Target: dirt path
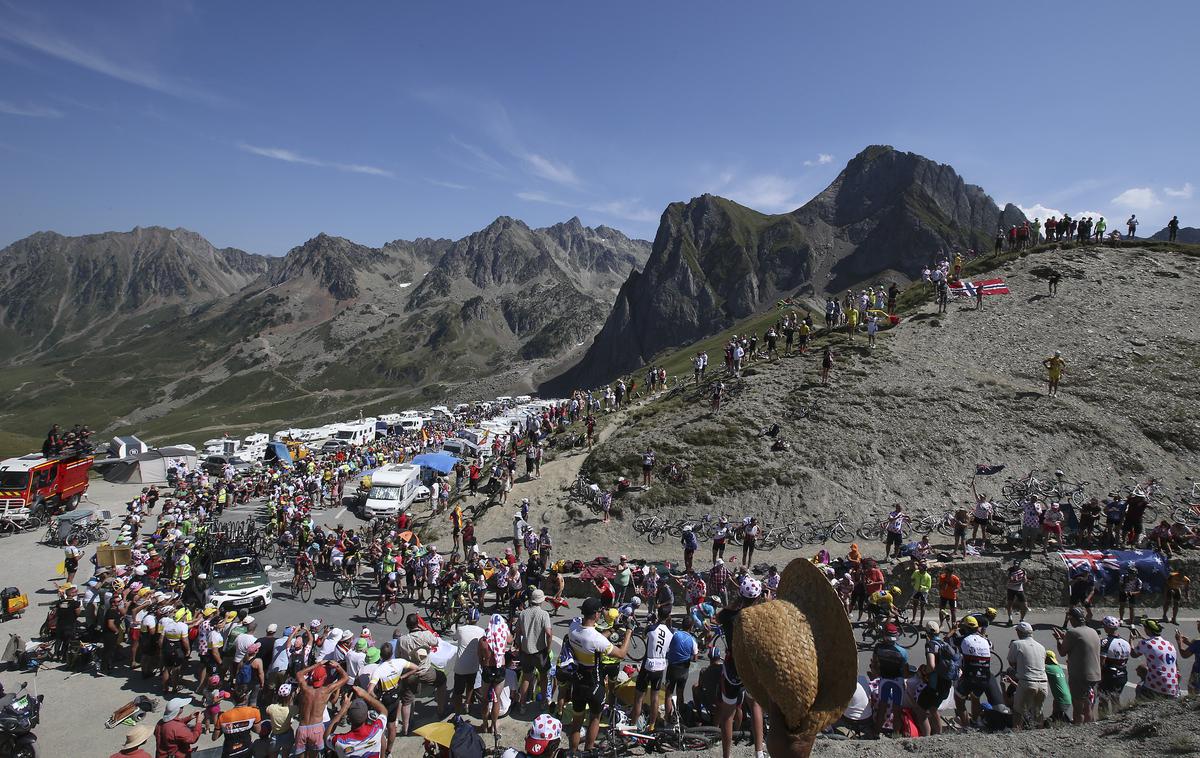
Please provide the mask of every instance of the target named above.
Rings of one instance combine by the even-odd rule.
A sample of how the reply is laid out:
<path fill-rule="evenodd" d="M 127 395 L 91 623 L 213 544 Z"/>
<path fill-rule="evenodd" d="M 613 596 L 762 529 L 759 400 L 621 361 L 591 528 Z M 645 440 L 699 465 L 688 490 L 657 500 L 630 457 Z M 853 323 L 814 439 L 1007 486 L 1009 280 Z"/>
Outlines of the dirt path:
<path fill-rule="evenodd" d="M 491 508 L 476 524 L 481 549 L 489 553 L 503 552 L 503 547 L 512 543 L 512 515 L 519 510 L 522 498 L 530 499 L 530 524 L 538 528 L 548 526 L 558 555 L 587 559 L 599 555 L 611 555 L 615 548 L 620 552 L 628 552 L 628 537 L 626 528 L 609 528 L 601 523 L 598 517 L 588 513 L 580 520 L 569 516 L 566 507 L 570 500 L 567 491 L 575 482 L 589 451 L 583 450 L 562 455 L 542 465 L 541 478 L 530 480 L 520 475 L 509 495 L 508 504 Z M 610 415 L 597 435 L 597 444 L 603 443 L 620 428 L 630 412 L 644 401 Z M 518 472 L 523 471 L 523 461 L 519 461 Z M 624 542 L 626 546 L 618 548 L 618 542 Z"/>

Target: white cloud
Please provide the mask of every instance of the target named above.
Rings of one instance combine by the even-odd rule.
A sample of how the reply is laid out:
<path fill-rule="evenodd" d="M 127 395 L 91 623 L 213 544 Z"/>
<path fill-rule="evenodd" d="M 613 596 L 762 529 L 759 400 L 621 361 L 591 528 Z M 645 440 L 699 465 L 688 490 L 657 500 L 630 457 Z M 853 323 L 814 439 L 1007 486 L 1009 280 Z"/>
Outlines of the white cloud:
<path fill-rule="evenodd" d="M 53 34 L 19 26 L 11 19 L 0 19 L 0 37 L 13 43 L 120 81 L 177 98 L 214 105 L 221 105 L 227 103 L 224 98 L 163 75 L 149 68 L 116 61 L 98 52 L 86 49 L 67 39 Z"/>
<path fill-rule="evenodd" d="M 526 153 L 521 156 L 526 162 L 531 173 L 539 177 L 555 183 L 573 187 L 579 186 L 581 182 L 571 168 L 535 153 Z"/>
<path fill-rule="evenodd" d="M 1185 200 L 1193 198 L 1194 188 L 1190 182 L 1186 182 L 1183 186 L 1176 189 L 1168 187 L 1163 188 L 1164 194 L 1172 198 Z"/>
<path fill-rule="evenodd" d="M 1134 210 L 1149 210 L 1161 204 L 1155 192 L 1149 187 L 1127 189 L 1111 200 L 1113 204 L 1130 208 Z"/>
<path fill-rule="evenodd" d="M 290 150 L 279 148 L 254 146 L 244 143 L 238 143 L 238 148 L 246 152 L 256 155 L 286 162 L 334 169 L 339 171 L 385 177 L 394 179 L 394 173 L 388 170 L 369 165 L 332 162 L 301 155 Z"/>
<path fill-rule="evenodd" d="M 464 141 L 451 134 L 450 139 L 451 143 L 467 153 L 475 159 L 475 163 L 467 165 L 470 169 L 494 176 L 503 177 L 508 173 L 508 169 L 499 161 L 486 151 L 475 145 Z"/>
<path fill-rule="evenodd" d="M 1028 207 L 1018 204 L 1016 205 L 1029 220 L 1036 218 L 1044 220 L 1050 217 L 1058 218 L 1062 216 L 1063 212 L 1053 208 L 1048 208 L 1040 203 L 1036 203 Z"/>
<path fill-rule="evenodd" d="M 59 118 L 64 114 L 60 111 L 50 107 L 35 105 L 18 105 L 8 101 L 0 100 L 0 113 L 18 116 L 41 118 Z"/>
<path fill-rule="evenodd" d="M 1099 218 L 1103 217 L 1107 218 L 1107 214 L 1099 211 L 1091 210 L 1081 210 L 1071 216 L 1076 219 L 1085 218 L 1099 219 Z"/>
<path fill-rule="evenodd" d="M 834 156 L 831 154 L 819 153 L 815 160 L 808 160 L 804 161 L 804 165 L 807 166 L 826 165 L 832 163 Z"/>
<path fill-rule="evenodd" d="M 452 182 L 428 178 L 424 180 L 433 185 L 454 190 L 465 190 L 470 188 L 468 186 Z"/>
<path fill-rule="evenodd" d="M 800 203 L 796 198 L 798 187 L 796 183 L 778 175 L 763 174 L 736 181 L 724 192 L 728 197 L 744 205 L 759 210 L 776 211 L 789 211 L 799 207 Z"/>
<path fill-rule="evenodd" d="M 637 200 L 619 200 L 583 203 L 573 202 L 554 197 L 540 191 L 522 191 L 515 194 L 518 198 L 523 200 L 579 210 L 585 210 L 608 216 L 641 223 L 653 222 L 658 220 L 659 214 L 649 209 L 639 206 Z"/>

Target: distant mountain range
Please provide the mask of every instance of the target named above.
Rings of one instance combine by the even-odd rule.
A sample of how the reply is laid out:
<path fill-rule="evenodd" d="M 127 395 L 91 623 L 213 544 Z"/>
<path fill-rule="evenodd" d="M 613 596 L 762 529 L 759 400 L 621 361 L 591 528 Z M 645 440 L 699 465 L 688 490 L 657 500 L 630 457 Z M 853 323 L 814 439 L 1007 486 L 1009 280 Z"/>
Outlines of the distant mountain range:
<path fill-rule="evenodd" d="M 582 360 L 568 371 L 543 385 L 544 392 L 560 392 L 574 386 L 591 386 L 648 363 L 663 350 L 697 341 L 767 308 L 785 295 L 818 298 L 869 282 L 913 279 L 939 250 L 990 249 L 997 228 L 1025 222 L 1025 216 L 1011 203 L 1001 210 L 981 188 L 966 183 L 951 167 L 885 146 L 871 146 L 853 158 L 827 189 L 790 214 L 765 215 L 718 196 L 704 195 L 687 203 L 671 203 L 664 213 L 645 269 L 631 271 L 605 324 Z"/>
<path fill-rule="evenodd" d="M 1190 227 L 1182 227 L 1178 230 L 1176 242 L 1184 244 L 1200 244 L 1200 228 Z M 1169 239 L 1169 229 L 1165 226 L 1163 229 L 1151 236 L 1151 239 L 1165 241 Z"/>
<path fill-rule="evenodd" d="M 869 282 L 912 279 L 939 250 L 989 247 L 997 227 L 1021 223 L 1025 217 L 1012 204 L 1001 209 L 978 187 L 965 183 L 952 168 L 890 147 L 873 145 L 856 156 L 824 191 L 794 212 L 769 216 L 711 194 L 667 206 L 652 245 L 605 226 L 588 228 L 577 219 L 537 230 L 507 216 L 462 239 L 399 240 L 374 248 L 322 233 L 278 258 L 214 247 L 194 231 L 154 227 L 76 237 L 40 232 L 0 250 L 0 426 L 34 440 L 51 423 L 87 423 L 99 429 L 192 438 L 250 425 L 280 426 L 373 410 L 532 389 L 541 380 L 543 394 L 593 386 L 643 365 L 665 350 L 702 339 L 791 295 L 812 301 Z"/>
<path fill-rule="evenodd" d="M 0 341 L 4 356 L 0 418 L 4 428 L 36 437 L 51 423 L 84 422 L 101 429 L 205 434 L 248 422 L 293 421 L 421 396 L 440 403 L 454 385 L 500 376 L 531 388 L 537 364 L 561 362 L 599 329 L 622 282 L 648 256 L 650 244 L 607 227 L 587 228 L 577 219 L 538 230 L 505 216 L 462 240 L 398 240 L 376 249 L 322 233 L 279 258 L 214 247 L 194 231 L 153 227 L 76 237 L 40 232 L 0 250 Z"/>

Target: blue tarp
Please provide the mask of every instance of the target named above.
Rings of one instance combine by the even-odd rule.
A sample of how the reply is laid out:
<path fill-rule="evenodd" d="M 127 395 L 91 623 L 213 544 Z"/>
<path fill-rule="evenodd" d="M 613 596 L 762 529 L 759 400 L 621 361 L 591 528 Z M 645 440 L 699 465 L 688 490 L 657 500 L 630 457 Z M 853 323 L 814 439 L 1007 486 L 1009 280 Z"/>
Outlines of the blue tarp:
<path fill-rule="evenodd" d="M 284 467 L 291 468 L 293 463 L 290 453 L 286 444 L 282 442 L 274 441 L 268 443 L 265 459 L 269 462 L 277 462 Z"/>
<path fill-rule="evenodd" d="M 449 453 L 442 452 L 417 455 L 411 461 L 412 464 L 434 469 L 442 473 L 449 473 L 460 460 Z"/>

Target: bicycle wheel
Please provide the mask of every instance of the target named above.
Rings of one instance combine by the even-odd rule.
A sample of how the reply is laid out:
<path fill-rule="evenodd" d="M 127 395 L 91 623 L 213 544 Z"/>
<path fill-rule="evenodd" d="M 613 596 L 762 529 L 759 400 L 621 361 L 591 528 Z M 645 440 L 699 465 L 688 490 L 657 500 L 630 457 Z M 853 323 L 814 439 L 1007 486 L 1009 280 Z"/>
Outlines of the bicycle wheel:
<path fill-rule="evenodd" d="M 879 524 L 865 524 L 859 528 L 858 533 L 861 538 L 868 541 L 882 541 L 884 537 L 884 527 Z"/>
<path fill-rule="evenodd" d="M 26 532 L 36 530 L 42 526 L 42 522 L 40 517 L 32 515 L 28 515 L 24 521 L 19 524 L 21 531 Z"/>
<path fill-rule="evenodd" d="M 646 647 L 645 636 L 639 635 L 636 629 L 634 634 L 631 638 L 627 653 L 627 660 L 642 662 L 646 654 Z"/>
<path fill-rule="evenodd" d="M 852 542 L 854 537 L 853 533 L 842 525 L 838 524 L 830 531 L 830 537 L 835 541 L 842 544 L 847 544 Z"/>
<path fill-rule="evenodd" d="M 352 607 L 357 608 L 361 602 L 361 595 L 356 585 L 352 581 L 346 595 L 350 599 Z"/>
<path fill-rule="evenodd" d="M 338 579 L 333 584 L 333 595 L 335 600 L 340 603 L 346 596 L 347 592 L 346 585 L 347 584 L 344 580 Z"/>
<path fill-rule="evenodd" d="M 714 738 L 707 735 L 688 732 L 683 734 L 682 738 L 677 741 L 678 748 L 676 749 L 694 753 L 710 749 L 714 743 Z"/>
<path fill-rule="evenodd" d="M 761 550 L 768 551 L 772 550 L 779 544 L 777 535 L 774 531 L 763 534 L 758 540 L 756 547 Z"/>
<path fill-rule="evenodd" d="M 105 526 L 100 526 L 96 531 L 96 535 L 100 542 L 106 542 L 109 538 L 109 529 Z"/>
<path fill-rule="evenodd" d="M 648 532 L 656 516 L 647 514 L 637 516 L 633 521 L 632 526 L 633 530 L 639 534 Z"/>
<path fill-rule="evenodd" d="M 311 598 L 312 592 L 314 587 L 311 579 L 305 578 L 302 581 L 298 589 L 298 594 L 301 600 L 307 603 Z"/>
<path fill-rule="evenodd" d="M 665 530 L 658 528 L 660 529 L 655 529 L 647 533 L 647 537 L 649 544 L 654 545 L 662 544 L 665 540 L 666 534 Z"/>
<path fill-rule="evenodd" d="M 370 600 L 365 603 L 364 612 L 365 617 L 372 621 L 377 621 L 378 603 L 376 600 Z"/>
<path fill-rule="evenodd" d="M 781 537 L 780 543 L 785 549 L 792 550 L 798 550 L 803 548 L 804 543 L 794 531 L 789 531 Z"/>
<path fill-rule="evenodd" d="M 939 534 L 946 537 L 954 537 L 954 525 L 948 518 L 937 525 L 936 529 Z"/>

